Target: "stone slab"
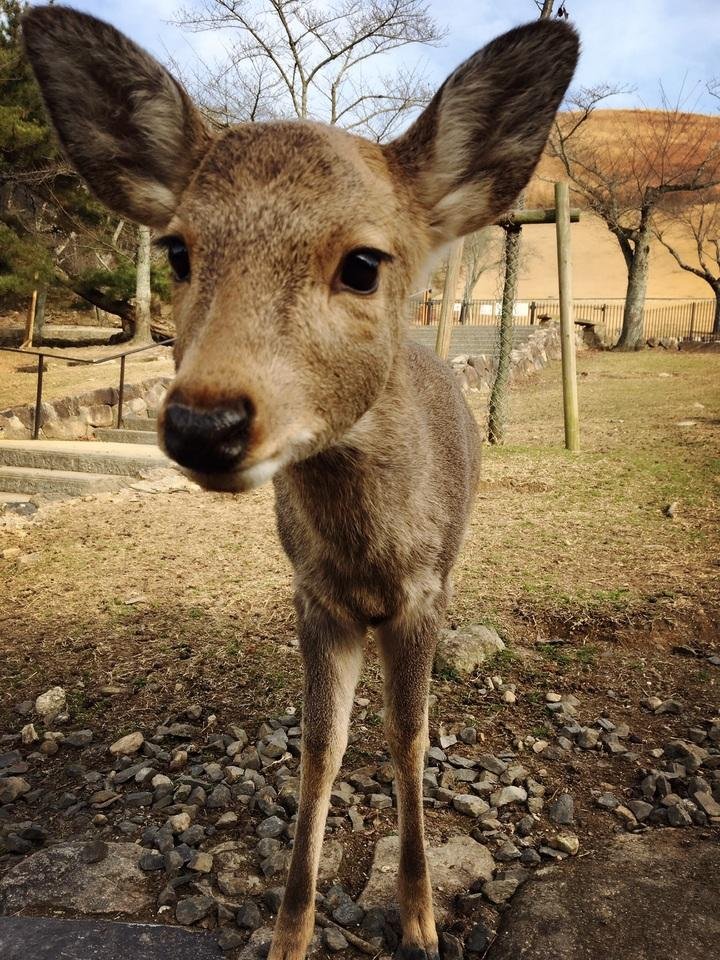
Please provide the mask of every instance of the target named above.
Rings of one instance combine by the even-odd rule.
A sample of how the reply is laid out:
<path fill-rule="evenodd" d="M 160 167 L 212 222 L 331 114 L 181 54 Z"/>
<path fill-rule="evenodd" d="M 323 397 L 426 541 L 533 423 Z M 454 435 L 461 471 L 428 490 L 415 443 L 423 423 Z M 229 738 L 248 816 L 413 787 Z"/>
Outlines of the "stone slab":
<path fill-rule="evenodd" d="M 457 894 L 467 893 L 475 883 L 488 881 L 492 878 L 495 865 L 492 855 L 487 848 L 468 836 L 457 836 L 438 846 L 429 845 L 426 849 L 434 900 L 436 919 L 442 923 L 451 914 L 453 899 Z M 368 883 L 357 902 L 365 909 L 375 906 L 387 906 L 397 902 L 397 869 L 399 858 L 399 839 L 396 834 L 379 839 L 376 845 L 374 858 Z"/>
<path fill-rule="evenodd" d="M 719 955 L 720 933 L 720 843 L 714 838 L 684 831 L 662 830 L 642 836 L 625 835 L 587 858 L 572 860 L 539 872 L 514 896 L 486 960 L 672 960 L 708 960 Z"/>
<path fill-rule="evenodd" d="M 30 918 L 0 917 L 0 956 L 5 960 L 102 960 L 209 960 L 218 960 L 224 956 L 212 934 L 192 933 L 170 926 L 85 920 L 66 920 L 50 918 Z"/>

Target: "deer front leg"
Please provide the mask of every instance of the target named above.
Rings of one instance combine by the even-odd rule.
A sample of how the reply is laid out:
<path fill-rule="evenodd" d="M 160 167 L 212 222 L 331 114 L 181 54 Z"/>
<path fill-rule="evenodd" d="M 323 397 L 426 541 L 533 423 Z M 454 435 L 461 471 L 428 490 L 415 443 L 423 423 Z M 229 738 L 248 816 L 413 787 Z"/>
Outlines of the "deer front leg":
<path fill-rule="evenodd" d="M 300 643 L 305 673 L 300 798 L 294 844 L 285 895 L 277 920 L 269 960 L 303 960 L 313 932 L 314 924 L 316 881 L 331 790 L 345 750 L 354 691 L 361 663 L 364 630 L 353 624 L 340 624 L 319 609 L 315 608 L 301 614 L 299 626 Z"/>
<path fill-rule="evenodd" d="M 402 943 L 395 957 L 405 960 L 438 960 L 438 940 L 434 917 L 431 886 L 425 851 L 422 791 L 422 779 L 428 727 L 427 707 L 430 675 L 440 615 L 434 614 L 410 619 L 396 618 L 377 632 L 383 662 L 385 679 L 385 720 L 388 741 L 394 764 L 397 789 L 400 845 L 399 880 L 398 886 L 402 928 Z"/>

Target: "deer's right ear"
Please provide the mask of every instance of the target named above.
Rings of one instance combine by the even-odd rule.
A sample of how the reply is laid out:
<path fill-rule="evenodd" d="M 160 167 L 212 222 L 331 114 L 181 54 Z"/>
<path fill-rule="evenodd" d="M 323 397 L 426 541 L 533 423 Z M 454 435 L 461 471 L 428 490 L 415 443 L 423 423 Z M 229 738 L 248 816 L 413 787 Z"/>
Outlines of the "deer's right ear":
<path fill-rule="evenodd" d="M 64 7 L 31 7 L 23 18 L 24 45 L 64 152 L 98 197 L 115 212 L 147 225 L 162 227 L 171 219 L 182 193 L 212 139 L 207 126 L 183 89 L 156 60 L 107 23 Z"/>
<path fill-rule="evenodd" d="M 406 182 L 410 182 L 415 200 L 424 208 L 436 246 L 489 224 L 509 207 L 528 182 L 542 153 L 556 112 L 572 76 L 578 57 L 579 42 L 574 30 L 560 21 L 536 21 L 503 34 L 470 58 L 449 77 L 422 114 L 404 135 L 385 147 L 387 157 Z"/>

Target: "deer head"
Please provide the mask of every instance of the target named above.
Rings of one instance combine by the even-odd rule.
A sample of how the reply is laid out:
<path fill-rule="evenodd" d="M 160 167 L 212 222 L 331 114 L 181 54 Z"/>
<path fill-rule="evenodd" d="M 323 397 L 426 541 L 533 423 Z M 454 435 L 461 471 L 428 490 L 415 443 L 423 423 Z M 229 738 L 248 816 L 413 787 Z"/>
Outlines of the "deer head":
<path fill-rule="evenodd" d="M 25 45 L 63 149 L 97 196 L 116 212 L 157 229 L 175 278 L 176 375 L 160 417 L 160 440 L 166 451 L 207 488 L 245 490 L 271 477 L 279 468 L 314 454 L 338 441 L 372 406 L 387 384 L 404 335 L 404 304 L 413 283 L 430 254 L 449 241 L 488 224 L 507 209 L 532 175 L 577 59 L 578 41 L 572 29 L 560 22 L 536 22 L 505 34 L 471 57 L 448 78 L 423 113 L 400 139 L 383 146 L 314 122 L 249 123 L 223 130 L 211 129 L 181 87 L 159 63 L 111 26 L 64 7 L 31 7 L 24 20 Z"/>

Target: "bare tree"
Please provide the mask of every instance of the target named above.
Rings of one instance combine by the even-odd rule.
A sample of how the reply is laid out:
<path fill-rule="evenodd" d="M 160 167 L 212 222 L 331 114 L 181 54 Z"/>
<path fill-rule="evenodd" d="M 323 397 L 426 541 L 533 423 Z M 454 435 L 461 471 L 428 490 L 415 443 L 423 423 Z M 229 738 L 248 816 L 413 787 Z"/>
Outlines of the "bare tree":
<path fill-rule="evenodd" d="M 590 121 L 599 105 L 620 89 L 603 86 L 580 92 L 572 98 L 572 110 L 557 117 L 548 152 L 559 160 L 576 193 L 590 210 L 602 219 L 617 240 L 626 264 L 628 279 L 622 330 L 617 348 L 630 350 L 639 348 L 644 342 L 644 311 L 651 244 L 658 211 L 670 195 L 702 194 L 716 184 L 720 175 L 720 146 L 716 120 L 683 111 L 679 102 L 671 106 L 663 92 L 663 105 L 661 110 L 615 118 L 611 136 L 602 132 L 602 126 Z"/>
<path fill-rule="evenodd" d="M 692 203 L 682 202 L 665 205 L 661 222 L 655 224 L 654 235 L 670 253 L 681 268 L 705 281 L 710 287 L 716 300 L 714 314 L 713 333 L 720 334 L 720 197 L 717 190 L 692 196 Z M 680 250 L 692 248 L 692 256 L 687 259 Z"/>
<path fill-rule="evenodd" d="M 406 112 L 427 102 L 431 92 L 421 75 L 414 71 L 395 71 L 391 76 L 370 78 L 364 68 L 370 59 L 410 44 L 435 44 L 445 35 L 430 15 L 425 0 L 333 0 L 327 3 L 301 3 L 296 0 L 203 0 L 178 10 L 174 23 L 192 31 L 221 31 L 227 41 L 226 56 L 213 65 L 204 65 L 188 80 L 188 86 L 205 106 L 206 112 L 223 123 L 286 116 L 324 120 L 378 140 L 392 136 Z"/>
<path fill-rule="evenodd" d="M 136 288 L 135 303 L 135 326 L 133 338 L 133 343 L 148 343 L 152 341 L 151 330 L 151 237 L 149 227 L 140 225 L 137 229 Z"/>

